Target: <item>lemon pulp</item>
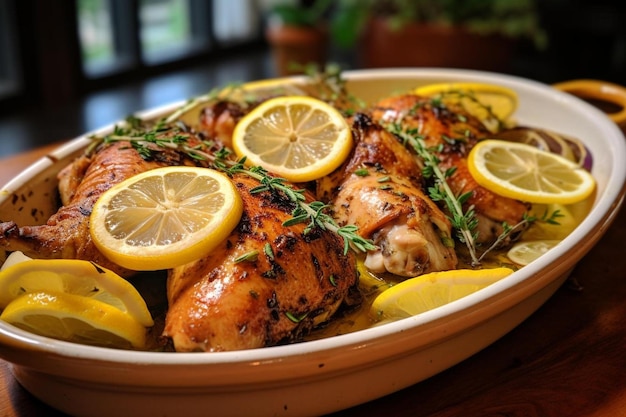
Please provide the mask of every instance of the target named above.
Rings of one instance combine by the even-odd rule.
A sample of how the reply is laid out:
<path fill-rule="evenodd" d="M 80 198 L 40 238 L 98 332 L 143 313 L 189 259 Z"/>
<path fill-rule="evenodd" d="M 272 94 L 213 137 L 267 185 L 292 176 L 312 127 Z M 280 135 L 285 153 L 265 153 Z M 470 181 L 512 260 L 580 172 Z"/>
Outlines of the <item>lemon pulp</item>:
<path fill-rule="evenodd" d="M 128 282 L 116 274 L 89 261 L 65 259 L 32 259 L 19 252 L 14 252 L 7 259 L 0 272 L 0 319 L 33 333 L 62 340 L 93 345 L 121 348 L 143 348 L 146 341 L 146 328 L 153 326 L 154 322 L 144 300 L 136 289 Z"/>
<path fill-rule="evenodd" d="M 239 221 L 243 210 L 242 200 L 235 187 L 227 176 L 217 171 L 205 168 L 177 166 L 151 170 L 130 178 L 106 191 L 95 204 L 90 219 L 90 230 L 93 241 L 99 250 L 113 262 L 132 270 L 153 270 L 173 268 L 198 259 L 208 253 L 229 235 Z"/>
<path fill-rule="evenodd" d="M 511 246 L 507 253 L 507 257 L 516 264 L 524 266 L 535 260 L 547 252 L 558 244 L 561 240 L 547 239 L 542 240 L 524 241 Z"/>
<path fill-rule="evenodd" d="M 239 157 L 246 157 L 246 164 L 261 166 L 270 172 L 293 182 L 305 182 L 320 178 L 330 173 L 346 159 L 352 148 L 352 138 L 350 129 L 346 121 L 339 111 L 325 102 L 306 96 L 284 96 L 267 100 L 241 119 L 235 128 L 233 135 L 233 147 Z"/>
<path fill-rule="evenodd" d="M 419 87 L 414 90 L 415 94 L 427 96 L 432 96 L 440 98 L 445 103 L 451 103 L 460 105 L 469 113 L 481 120 L 488 129 L 493 132 L 499 130 L 500 124 L 507 120 L 514 112 L 518 106 L 518 97 L 515 91 L 506 87 L 492 84 L 467 82 L 467 83 L 457 82 L 459 83 L 443 83 L 431 84 Z"/>
<path fill-rule="evenodd" d="M 585 199 L 595 190 L 595 181 L 589 172 L 575 163 L 555 154 L 540 150 L 530 145 L 499 140 L 485 140 L 478 143 L 470 152 L 468 159 L 468 169 L 473 178 L 482 186 L 497 194 L 507 197 L 533 203 L 552 204 L 550 203 L 571 204 Z"/>
<path fill-rule="evenodd" d="M 47 292 L 27 292 L 14 300 L 1 312 L 0 319 L 24 330 L 47 337 L 79 343 L 109 347 L 126 348 L 143 348 L 146 340 L 146 328 L 131 316 L 110 305 L 92 298 L 67 293 Z"/>
<path fill-rule="evenodd" d="M 127 281 L 113 272 L 88 261 L 67 259 L 32 259 L 16 263 L 0 271 L 0 309 L 5 308 L 14 300 L 25 293 L 38 292 L 46 292 L 63 293 L 85 297 L 108 304 L 117 309 L 130 315 L 145 327 L 153 326 L 153 321 L 145 302 L 136 289 Z M 15 252 L 8 259 L 19 253 Z"/>
<path fill-rule="evenodd" d="M 408 279 L 399 283 L 384 291 L 375 298 L 370 308 L 370 316 L 376 320 L 398 319 L 416 315 L 441 306 L 475 292 L 511 274 L 514 270 L 507 268 L 495 268 L 478 270 L 468 269 L 463 269 L 435 272 Z"/>

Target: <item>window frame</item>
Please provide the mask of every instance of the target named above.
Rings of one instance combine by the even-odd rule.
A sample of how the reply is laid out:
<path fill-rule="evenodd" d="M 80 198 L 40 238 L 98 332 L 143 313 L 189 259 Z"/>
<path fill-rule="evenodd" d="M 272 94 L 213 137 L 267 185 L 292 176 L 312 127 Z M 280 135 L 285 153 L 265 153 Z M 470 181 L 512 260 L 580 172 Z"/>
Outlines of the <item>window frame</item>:
<path fill-rule="evenodd" d="M 141 45 L 141 41 L 139 38 L 138 53 L 139 57 L 145 66 L 153 66 L 194 56 L 195 55 L 208 53 L 216 42 L 213 33 L 212 10 L 211 6 L 212 2 L 197 0 L 187 0 L 190 13 L 190 25 L 191 39 L 184 49 L 176 53 L 169 52 L 167 56 L 155 56 L 151 57 L 142 50 Z M 139 14 L 139 6 L 137 10 Z"/>
<path fill-rule="evenodd" d="M 116 26 L 114 44 L 123 55 L 123 61 L 105 71 L 88 74 L 83 64 L 78 25 L 78 0 L 55 2 L 47 0 L 0 0 L 7 3 L 15 12 L 14 28 L 16 40 L 16 63 L 21 80 L 18 91 L 10 96 L 0 96 L 0 111 L 7 109 L 13 110 L 34 104 L 50 104 L 61 105 L 72 101 L 90 92 L 146 78 L 197 63 L 206 62 L 254 48 L 266 48 L 261 21 L 257 33 L 249 40 L 232 44 L 217 41 L 214 35 L 212 1 L 200 0 L 190 0 L 192 33 L 205 39 L 185 53 L 168 60 L 147 63 L 142 57 L 139 30 L 139 0 L 111 0 L 113 21 Z M 250 1 L 251 7 L 257 7 L 256 1 Z"/>
<path fill-rule="evenodd" d="M 0 0 L 0 100 L 11 99 L 18 95 L 23 87 L 23 80 L 21 76 L 21 64 L 18 58 L 18 53 L 20 41 L 18 36 L 16 24 L 16 13 L 14 5 L 11 1 Z"/>
<path fill-rule="evenodd" d="M 190 46 L 180 53 L 172 55 L 166 58 L 150 58 L 143 53 L 141 45 L 140 30 L 140 6 L 141 0 L 109 0 L 111 5 L 114 36 L 114 47 L 121 58 L 118 65 L 114 65 L 108 70 L 89 74 L 83 69 L 87 84 L 105 83 L 109 80 L 113 80 L 121 76 L 130 76 L 141 73 L 148 74 L 157 73 L 161 70 L 167 70 L 177 65 L 209 58 L 222 54 L 247 48 L 252 46 L 265 45 L 262 28 L 262 21 L 259 22 L 259 29 L 255 35 L 248 40 L 232 42 L 218 40 L 215 33 L 213 1 L 225 1 L 223 0 L 188 0 L 191 18 L 190 23 L 193 40 Z M 256 1 L 249 1 L 250 7 L 256 10 L 257 6 Z"/>

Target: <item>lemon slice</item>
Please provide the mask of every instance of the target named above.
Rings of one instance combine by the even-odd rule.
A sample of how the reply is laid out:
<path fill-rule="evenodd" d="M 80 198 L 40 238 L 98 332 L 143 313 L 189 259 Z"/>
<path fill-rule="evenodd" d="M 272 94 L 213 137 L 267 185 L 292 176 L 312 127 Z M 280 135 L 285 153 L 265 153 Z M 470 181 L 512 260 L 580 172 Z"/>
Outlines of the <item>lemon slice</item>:
<path fill-rule="evenodd" d="M 224 93 L 228 98 L 233 99 L 233 95 L 241 94 L 240 98 L 245 100 L 250 99 L 257 99 L 265 97 L 292 95 L 302 95 L 306 93 L 301 87 L 296 84 L 292 78 L 288 77 L 282 77 L 284 78 L 279 78 L 260 80 L 247 82 L 236 88 L 231 91 L 226 90 Z"/>
<path fill-rule="evenodd" d="M 240 120 L 233 133 L 233 147 L 239 157 L 246 157 L 247 164 L 260 166 L 272 173 L 293 182 L 305 182 L 320 178 L 332 172 L 346 159 L 352 148 L 352 139 L 350 127 L 339 111 L 322 101 L 306 96 L 286 96 L 274 98 L 264 102 Z"/>
<path fill-rule="evenodd" d="M 481 269 L 480 270 L 464 269 L 435 272 L 408 279 L 386 290 L 376 297 L 370 309 L 370 315 L 377 320 L 390 319 L 398 319 L 416 315 L 441 306 L 475 292 L 511 274 L 513 270 L 506 268 Z"/>
<path fill-rule="evenodd" d="M 499 85 L 479 83 L 437 83 L 419 87 L 414 90 L 415 94 L 426 96 L 434 96 L 440 98 L 446 103 L 459 104 L 469 113 L 481 120 L 490 131 L 497 131 L 501 122 L 503 122 L 511 116 L 517 108 L 518 104 L 518 98 L 517 93 L 513 90 Z"/>
<path fill-rule="evenodd" d="M 106 256 L 115 263 L 132 270 L 153 270 L 173 268 L 200 258 L 208 253 L 229 235 L 239 221 L 243 210 L 241 198 L 235 187 L 227 176 L 211 169 L 192 167 L 177 166 L 151 170 L 127 179 L 108 190 L 97 200 L 90 218 L 90 232 L 95 245 Z"/>
<path fill-rule="evenodd" d="M 547 252 L 558 244 L 561 240 L 535 240 L 533 241 L 526 241 L 515 244 L 507 253 L 507 257 L 516 264 L 524 266 L 528 264 Z"/>
<path fill-rule="evenodd" d="M 558 155 L 540 150 L 530 145 L 499 140 L 485 140 L 478 143 L 471 151 L 468 157 L 468 169 L 473 178 L 482 186 L 499 195 L 528 202 L 549 204 L 551 203 L 572 204 L 586 199 L 595 189 L 595 181 L 591 174 L 577 164 Z"/>
<path fill-rule="evenodd" d="M 195 98 L 188 102 L 168 116 L 168 120 L 179 120 L 192 127 L 197 125 L 201 113 L 207 103 L 213 101 L 216 97 L 233 102 L 256 102 L 270 97 L 290 95 L 306 95 L 306 85 L 296 77 L 285 77 L 283 78 L 276 78 L 229 85 L 223 88 L 219 92 L 212 91 L 207 94 Z"/>
<path fill-rule="evenodd" d="M 154 323 L 144 300 L 136 289 L 128 282 L 113 272 L 88 261 L 64 259 L 32 259 L 13 264 L 0 272 L 0 309 L 7 307 L 13 300 L 26 293 L 40 292 L 63 293 L 86 297 L 109 305 L 131 316 L 145 327 L 151 327 Z M 14 253 L 6 260 L 10 263 Z"/>
<path fill-rule="evenodd" d="M 146 328 L 131 316 L 110 305 L 91 298 L 65 293 L 43 292 L 33 292 L 22 295 L 11 302 L 0 315 L 1 319 L 15 326 L 36 334 L 57 339 L 79 343 L 109 347 L 126 348 L 144 348 L 146 339 Z"/>

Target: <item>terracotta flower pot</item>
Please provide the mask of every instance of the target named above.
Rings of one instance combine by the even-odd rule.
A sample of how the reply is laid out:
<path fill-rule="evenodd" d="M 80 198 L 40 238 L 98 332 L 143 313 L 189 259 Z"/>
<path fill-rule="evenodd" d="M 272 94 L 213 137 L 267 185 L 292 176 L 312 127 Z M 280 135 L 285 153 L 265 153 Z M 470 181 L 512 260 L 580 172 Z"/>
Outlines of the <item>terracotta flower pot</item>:
<path fill-rule="evenodd" d="M 359 55 L 363 67 L 443 67 L 464 68 L 499 71 L 506 71 L 509 67 L 513 52 L 514 44 L 512 40 L 496 35 L 479 35 L 461 27 L 444 26 L 421 24 L 408 24 L 399 29 L 390 28 L 386 19 L 378 18 L 370 21 L 366 30 L 361 39 Z"/>
<path fill-rule="evenodd" d="M 275 62 L 277 73 L 282 76 L 294 74 L 300 72 L 291 68 L 292 64 L 296 64 L 305 65 L 310 63 L 314 63 L 322 67 L 325 63 L 327 58 L 327 50 L 328 36 L 325 30 L 318 28 L 289 26 L 287 25 L 278 25 L 269 27 L 266 32 L 266 38 L 272 48 L 272 52 Z"/>

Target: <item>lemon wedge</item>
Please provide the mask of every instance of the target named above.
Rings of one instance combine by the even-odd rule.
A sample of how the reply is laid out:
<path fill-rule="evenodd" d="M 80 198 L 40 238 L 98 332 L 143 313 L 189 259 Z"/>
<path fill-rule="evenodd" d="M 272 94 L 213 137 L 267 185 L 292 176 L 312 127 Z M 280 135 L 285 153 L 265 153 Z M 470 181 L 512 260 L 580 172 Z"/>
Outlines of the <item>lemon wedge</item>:
<path fill-rule="evenodd" d="M 339 111 L 323 101 L 306 96 L 285 96 L 271 99 L 264 102 L 241 119 L 236 126 L 233 135 L 233 148 L 239 157 L 245 157 L 248 165 L 260 166 L 272 173 L 293 182 L 304 182 L 318 179 L 332 172 L 346 159 L 352 148 L 352 137 L 350 127 Z"/>
<path fill-rule="evenodd" d="M 133 348 L 140 349 L 145 346 L 146 336 L 146 328 L 131 316 L 108 304 L 92 298 L 67 293 L 45 292 L 32 292 L 21 295 L 6 306 L 1 315 L 0 319 L 29 332 L 52 338 L 78 343 L 117 348 Z"/>
<path fill-rule="evenodd" d="M 481 120 L 489 130 L 493 132 L 497 131 L 502 123 L 508 119 L 518 107 L 518 98 L 517 94 L 514 90 L 498 85 L 482 83 L 443 83 L 431 84 L 419 87 L 414 90 L 415 94 L 440 98 L 445 103 L 451 103 L 460 105 L 469 113 Z"/>
<path fill-rule="evenodd" d="M 572 204 L 586 199 L 595 190 L 595 181 L 589 172 L 577 164 L 558 155 L 540 150 L 530 145 L 499 140 L 485 140 L 478 143 L 470 152 L 468 159 L 468 169 L 473 178 L 482 186 L 499 195 L 528 202 L 547 204 L 553 203 Z"/>
<path fill-rule="evenodd" d="M 173 268 L 198 259 L 208 253 L 229 235 L 239 221 L 243 210 L 241 198 L 235 187 L 227 176 L 215 170 L 195 167 L 176 166 L 151 170 L 127 179 L 108 190 L 96 201 L 90 219 L 90 233 L 97 248 L 113 262 L 132 270 L 153 270 Z"/>
<path fill-rule="evenodd" d="M 513 262 L 519 265 L 524 266 L 530 263 L 556 246 L 561 240 L 547 239 L 545 240 L 537 240 L 520 242 L 511 247 L 507 253 L 507 257 Z"/>
<path fill-rule="evenodd" d="M 154 323 L 144 300 L 134 286 L 113 272 L 88 261 L 65 259 L 31 259 L 16 263 L 0 271 L 0 309 L 5 308 L 17 298 L 24 294 L 36 292 L 61 293 L 85 297 L 111 306 L 129 315 L 145 327 L 151 327 Z M 7 261 L 11 261 L 12 254 Z"/>
<path fill-rule="evenodd" d="M 464 269 L 434 272 L 408 279 L 384 291 L 374 299 L 370 309 L 370 316 L 376 320 L 392 320 L 404 318 L 436 308 L 480 290 L 511 274 L 514 270 L 507 268 L 493 268 L 480 270 Z"/>

